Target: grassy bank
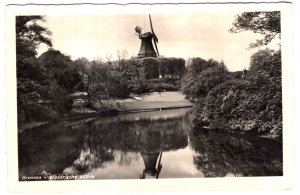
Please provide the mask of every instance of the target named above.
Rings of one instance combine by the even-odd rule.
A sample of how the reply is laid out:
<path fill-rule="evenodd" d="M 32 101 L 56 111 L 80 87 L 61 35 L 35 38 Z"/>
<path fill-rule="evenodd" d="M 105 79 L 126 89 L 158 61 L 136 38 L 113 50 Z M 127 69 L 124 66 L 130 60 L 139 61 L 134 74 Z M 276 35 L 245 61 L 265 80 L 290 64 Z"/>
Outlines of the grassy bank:
<path fill-rule="evenodd" d="M 72 105 L 74 106 L 73 113 L 86 111 L 87 113 L 92 112 L 103 112 L 111 110 L 124 113 L 125 112 L 136 111 L 151 110 L 160 109 L 175 108 L 190 107 L 194 105 L 183 97 L 185 96 L 181 92 L 177 91 L 175 92 L 155 92 L 139 96 L 131 95 L 131 98 L 121 99 L 98 100 L 92 103 L 93 109 L 88 109 L 82 104 Z"/>
<path fill-rule="evenodd" d="M 35 122 L 37 121 L 27 123 L 19 124 L 18 131 L 21 132 L 26 129 L 29 129 L 38 126 L 47 124 L 50 122 L 61 120 L 66 120 L 76 118 L 81 118 L 97 116 L 111 115 L 115 115 L 119 113 L 143 112 L 147 111 L 162 110 L 188 107 L 192 107 L 193 103 L 185 99 L 183 94 L 178 91 L 174 92 L 155 92 L 138 96 L 133 95 L 129 98 L 123 99 L 119 99 L 99 100 L 93 103 L 93 109 L 88 108 L 84 106 L 86 102 L 83 101 L 82 104 L 75 104 L 74 102 L 73 108 L 69 115 L 60 118 L 47 121 Z"/>

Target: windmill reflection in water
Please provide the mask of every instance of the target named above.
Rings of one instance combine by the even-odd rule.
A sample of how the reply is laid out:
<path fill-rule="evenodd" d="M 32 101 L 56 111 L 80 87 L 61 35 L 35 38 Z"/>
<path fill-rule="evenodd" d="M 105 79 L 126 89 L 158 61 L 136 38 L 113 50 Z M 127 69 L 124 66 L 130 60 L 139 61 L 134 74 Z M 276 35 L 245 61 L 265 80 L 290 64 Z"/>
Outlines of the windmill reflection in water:
<path fill-rule="evenodd" d="M 151 136 L 142 136 L 142 138 L 146 138 L 145 142 L 143 143 L 149 143 L 146 145 L 151 146 L 146 148 L 146 150 L 142 151 L 141 152 L 141 156 L 142 156 L 145 168 L 140 176 L 140 179 L 158 179 L 160 173 L 162 168 L 162 164 L 161 162 L 163 151 L 163 140 L 164 134 L 163 136 L 163 131 L 156 131 L 155 134 L 151 134 L 153 135 L 157 135 L 155 137 Z M 158 144 L 152 141 L 154 141 L 155 140 L 160 140 L 160 143 Z M 161 146 L 158 149 L 157 146 Z M 156 139 L 159 137 L 161 139 Z M 157 138 L 155 139 L 150 139 L 152 138 Z M 150 147 L 153 146 L 155 147 Z"/>

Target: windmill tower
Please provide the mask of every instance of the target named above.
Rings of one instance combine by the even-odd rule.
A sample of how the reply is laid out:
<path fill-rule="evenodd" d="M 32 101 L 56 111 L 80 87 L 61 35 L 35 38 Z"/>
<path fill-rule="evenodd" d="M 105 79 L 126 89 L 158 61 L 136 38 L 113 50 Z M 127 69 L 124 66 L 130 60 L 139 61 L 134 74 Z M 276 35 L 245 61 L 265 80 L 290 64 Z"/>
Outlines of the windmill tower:
<path fill-rule="evenodd" d="M 136 26 L 135 30 L 139 38 L 140 40 L 141 38 L 141 45 L 140 50 L 138 54 L 138 58 L 153 57 L 158 57 L 159 55 L 157 44 L 158 43 L 158 39 L 154 32 L 152 24 L 152 22 L 150 14 L 149 13 L 149 18 L 150 22 L 151 32 L 147 32 L 142 34 L 142 28 L 138 26 Z M 153 41 L 155 46 L 155 50 L 152 43 L 152 39 Z"/>

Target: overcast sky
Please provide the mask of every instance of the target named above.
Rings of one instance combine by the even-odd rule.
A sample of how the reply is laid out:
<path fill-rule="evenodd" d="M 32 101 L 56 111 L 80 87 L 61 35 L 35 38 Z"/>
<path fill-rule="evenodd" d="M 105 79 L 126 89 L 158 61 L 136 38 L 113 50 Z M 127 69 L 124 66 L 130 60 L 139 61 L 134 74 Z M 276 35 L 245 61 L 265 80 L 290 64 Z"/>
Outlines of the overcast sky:
<path fill-rule="evenodd" d="M 151 16 L 155 32 L 159 40 L 158 47 L 160 55 L 167 57 L 181 57 L 185 59 L 192 57 L 200 57 L 206 59 L 212 58 L 219 61 L 223 59 L 224 62 L 230 71 L 242 70 L 249 67 L 250 57 L 257 50 L 253 49 L 247 50 L 249 44 L 257 39 L 257 35 L 251 32 L 246 32 L 235 34 L 229 32 L 235 17 L 238 13 L 195 13 L 191 14 L 187 13 L 173 14 L 152 14 Z M 134 31 L 135 26 L 141 26 L 144 32 L 150 31 L 150 27 L 148 14 L 125 14 L 121 15 L 115 14 L 104 14 L 102 15 L 67 15 L 46 16 L 47 22 L 43 25 L 47 26 L 52 33 L 53 48 L 59 50 L 63 53 L 70 56 L 74 60 L 80 57 L 85 57 L 91 60 L 98 58 L 104 58 L 108 56 L 116 57 L 116 50 L 128 50 L 128 58 L 138 54 L 140 46 L 140 42 Z M 44 52 L 46 48 L 41 47 L 39 53 Z M 277 44 L 273 43 L 270 47 L 277 47 Z"/>

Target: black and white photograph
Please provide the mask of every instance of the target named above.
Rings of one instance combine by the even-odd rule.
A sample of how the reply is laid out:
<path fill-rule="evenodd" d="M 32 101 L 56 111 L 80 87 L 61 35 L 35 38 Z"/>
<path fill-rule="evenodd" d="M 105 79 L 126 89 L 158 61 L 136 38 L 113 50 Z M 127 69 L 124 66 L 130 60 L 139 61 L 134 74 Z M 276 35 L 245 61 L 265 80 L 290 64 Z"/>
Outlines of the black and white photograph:
<path fill-rule="evenodd" d="M 15 140 L 17 182 L 23 184 L 77 180 L 86 182 L 95 181 L 141 180 L 145 179 L 164 180 L 168 179 L 241 178 L 281 178 L 288 173 L 284 171 L 284 140 L 287 130 L 282 118 L 287 120 L 283 110 L 284 94 L 284 69 L 290 67 L 289 60 L 282 58 L 284 52 L 288 52 L 282 23 L 290 22 L 282 19 L 286 11 L 282 11 L 285 4 L 278 3 L 272 8 L 264 4 L 265 9 L 244 6 L 241 10 L 237 4 L 233 9 L 223 9 L 214 4 L 212 9 L 197 9 L 192 7 L 206 6 L 201 4 L 147 5 L 102 5 L 65 5 L 65 10 L 80 9 L 79 13 L 62 11 L 48 12 L 36 11 L 40 9 L 47 10 L 47 5 L 30 5 L 35 11 L 29 12 L 16 12 L 13 16 L 14 24 L 10 36 L 14 38 L 13 45 L 14 50 L 15 74 L 15 122 L 16 129 L 12 136 Z M 90 12 L 85 6 L 93 7 Z M 54 7 L 48 4 L 50 10 Z"/>

